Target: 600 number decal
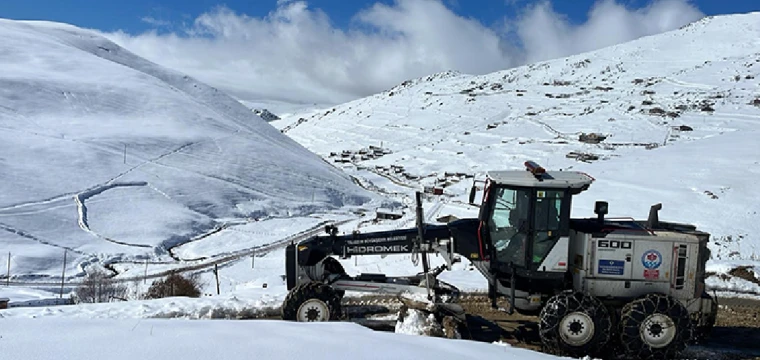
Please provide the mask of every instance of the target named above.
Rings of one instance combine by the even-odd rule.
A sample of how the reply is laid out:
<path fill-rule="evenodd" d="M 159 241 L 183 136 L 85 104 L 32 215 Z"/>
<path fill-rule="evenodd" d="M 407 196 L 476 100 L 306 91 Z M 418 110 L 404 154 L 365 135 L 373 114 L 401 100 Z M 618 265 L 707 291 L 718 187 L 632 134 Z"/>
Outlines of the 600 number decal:
<path fill-rule="evenodd" d="M 630 241 L 607 240 L 606 240 L 599 240 L 598 243 L 598 247 L 601 248 L 626 249 L 632 249 L 632 242 Z"/>

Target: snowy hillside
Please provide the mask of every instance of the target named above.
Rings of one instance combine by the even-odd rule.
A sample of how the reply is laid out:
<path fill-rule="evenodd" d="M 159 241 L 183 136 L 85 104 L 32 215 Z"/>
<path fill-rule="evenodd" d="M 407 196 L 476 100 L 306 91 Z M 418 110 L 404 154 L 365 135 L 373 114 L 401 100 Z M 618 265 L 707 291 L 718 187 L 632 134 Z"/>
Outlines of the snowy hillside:
<path fill-rule="evenodd" d="M 34 275 L 60 274 L 64 249 L 69 250 L 67 275 L 76 276 L 89 262 L 172 261 L 169 251 L 172 247 L 226 229 L 269 217 L 318 216 L 326 211 L 362 205 L 379 198 L 353 184 L 350 178 L 271 126 L 239 102 L 222 93 L 187 76 L 160 67 L 134 55 L 96 34 L 63 24 L 0 20 L 0 213 L 1 251 L 11 253 L 13 279 Z"/>
<path fill-rule="evenodd" d="M 609 200 L 611 215 L 645 218 L 651 205 L 663 202 L 662 219 L 689 222 L 713 234 L 714 259 L 760 260 L 760 196 L 755 185 L 760 173 L 760 13 L 706 18 L 682 29 L 567 58 L 548 61 L 481 76 L 447 72 L 405 82 L 385 92 L 315 113 L 283 118 L 273 124 L 300 143 L 346 169 L 359 168 L 368 182 L 390 177 L 397 184 L 446 186 L 446 194 L 464 202 L 473 177 L 481 178 L 486 171 L 507 168 L 521 169 L 525 160 L 534 160 L 547 168 L 583 170 L 598 180 L 574 202 L 574 217 L 593 216 L 594 200 Z"/>

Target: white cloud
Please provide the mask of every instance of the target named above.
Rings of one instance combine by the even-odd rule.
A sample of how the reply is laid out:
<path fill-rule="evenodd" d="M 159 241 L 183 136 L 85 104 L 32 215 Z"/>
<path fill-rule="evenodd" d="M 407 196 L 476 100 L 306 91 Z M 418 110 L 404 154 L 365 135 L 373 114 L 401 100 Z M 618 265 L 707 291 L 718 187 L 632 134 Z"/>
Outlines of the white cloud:
<path fill-rule="evenodd" d="M 309 8 L 305 1 L 278 0 L 276 8 L 265 17 L 250 17 L 221 6 L 201 15 L 180 33 L 159 34 L 155 32 L 134 35 L 118 32 L 107 35 L 119 44 L 155 62 L 187 73 L 243 99 L 270 99 L 297 102 L 342 102 L 381 91 L 407 79 L 452 69 L 467 73 L 480 74 L 509 68 L 523 63 L 574 54 L 673 29 L 702 17 L 701 12 L 686 0 L 656 0 L 645 8 L 631 9 L 613 0 L 599 1 L 590 12 L 586 23 L 575 25 L 553 10 L 549 1 L 524 7 L 517 19 L 506 18 L 502 28 L 489 27 L 476 20 L 458 15 L 441 0 L 397 0 L 391 5 L 377 3 L 357 13 L 347 29 L 337 28 L 322 10 Z"/>
<path fill-rule="evenodd" d="M 640 37 L 670 31 L 705 16 L 697 8 L 683 0 L 664 0 L 656 1 L 643 8 L 637 9 L 630 9 L 613 0 L 603 0 L 596 3 L 588 14 L 588 20 L 580 25 L 573 25 L 561 14 L 555 12 L 547 0 L 526 8 L 517 23 L 517 34 L 523 44 L 527 62 L 539 61 L 593 50 L 632 40 Z"/>
<path fill-rule="evenodd" d="M 146 16 L 141 18 L 141 21 L 151 25 L 155 27 L 167 26 L 172 24 L 168 21 L 162 20 L 160 20 L 150 16 Z"/>

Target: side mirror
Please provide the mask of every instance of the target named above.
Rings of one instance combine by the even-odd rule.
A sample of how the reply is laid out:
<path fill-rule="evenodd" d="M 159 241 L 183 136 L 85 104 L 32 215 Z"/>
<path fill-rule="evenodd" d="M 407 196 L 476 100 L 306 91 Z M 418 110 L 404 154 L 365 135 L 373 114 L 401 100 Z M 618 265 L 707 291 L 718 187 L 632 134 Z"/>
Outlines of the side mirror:
<path fill-rule="evenodd" d="M 485 184 L 485 181 L 479 180 L 473 180 L 473 184 L 470 190 L 469 197 L 469 204 L 475 206 L 480 206 L 483 204 L 475 203 L 475 200 L 477 196 L 478 191 L 481 190 L 477 185 L 478 182 Z M 482 200 L 482 195 L 481 198 Z"/>

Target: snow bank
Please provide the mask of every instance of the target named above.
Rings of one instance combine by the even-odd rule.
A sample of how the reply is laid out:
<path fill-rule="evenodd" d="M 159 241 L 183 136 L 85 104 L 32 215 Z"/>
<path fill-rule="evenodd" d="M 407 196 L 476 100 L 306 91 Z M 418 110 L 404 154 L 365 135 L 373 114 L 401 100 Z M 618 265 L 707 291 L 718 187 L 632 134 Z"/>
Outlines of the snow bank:
<path fill-rule="evenodd" d="M 749 260 L 712 260 L 707 263 L 706 272 L 710 275 L 706 280 L 706 286 L 709 291 L 715 290 L 719 292 L 724 296 L 735 296 L 748 297 L 760 299 L 760 263 Z M 744 274 L 737 274 L 737 270 L 743 273 Z M 754 277 L 754 282 L 750 279 Z"/>
<path fill-rule="evenodd" d="M 58 297 L 58 294 L 54 294 L 53 292 L 37 289 L 8 287 L 4 286 L 4 283 L 0 282 L 0 298 L 8 298 L 11 300 L 11 304 L 15 302 L 37 301 L 45 299 Z"/>
<path fill-rule="evenodd" d="M 265 359 L 269 360 L 288 359 L 330 360 L 343 359 L 381 360 L 392 359 L 440 360 L 483 359 L 506 359 L 511 358 L 528 360 L 557 359 L 553 356 L 525 350 L 477 342 L 401 335 L 374 331 L 350 323 L 316 323 L 310 324 L 263 320 L 249 321 L 201 320 L 196 321 L 152 319 L 148 320 L 81 320 L 59 319 L 0 319 L 0 341 L 3 359 L 21 359 L 32 360 L 56 358 L 64 359 L 159 360 L 171 359 L 200 360 L 216 359 L 235 360 Z"/>
<path fill-rule="evenodd" d="M 229 295 L 195 298 L 178 297 L 150 300 L 140 300 L 95 304 L 82 304 L 59 306 L 23 308 L 14 308 L 0 311 L 0 317 L 7 318 L 51 318 L 110 319 L 169 318 L 204 319 L 238 319 L 259 318 L 279 315 L 279 309 L 286 294 L 280 289 L 269 291 L 265 289 L 251 289 L 247 291 L 239 291 L 234 295 Z"/>
<path fill-rule="evenodd" d="M 738 277 L 730 277 L 724 278 L 716 276 L 708 277 L 705 282 L 707 289 L 725 292 L 736 292 L 744 294 L 760 296 L 760 285 Z"/>

